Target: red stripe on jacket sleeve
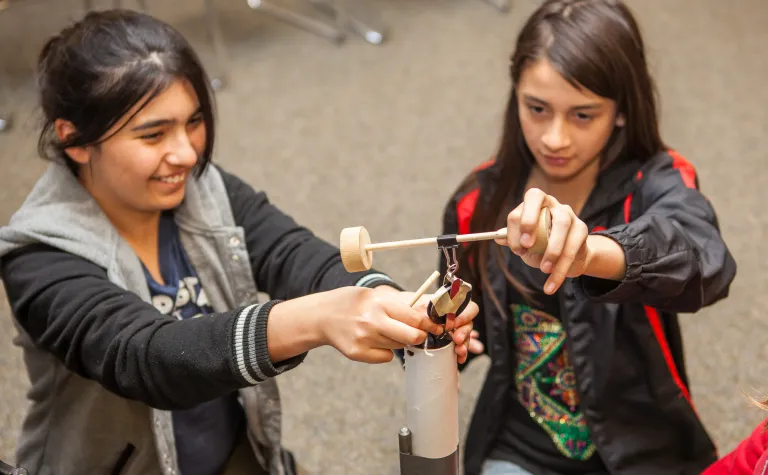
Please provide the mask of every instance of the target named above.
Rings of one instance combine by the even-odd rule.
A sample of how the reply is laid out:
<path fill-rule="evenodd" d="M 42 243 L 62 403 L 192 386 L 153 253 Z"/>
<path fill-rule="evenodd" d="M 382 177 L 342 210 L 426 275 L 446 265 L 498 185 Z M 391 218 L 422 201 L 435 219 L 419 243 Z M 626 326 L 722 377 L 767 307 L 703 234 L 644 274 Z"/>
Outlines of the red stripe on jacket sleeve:
<path fill-rule="evenodd" d="M 696 188 L 696 172 L 694 166 L 681 155 L 675 151 L 669 150 L 668 152 L 673 160 L 673 168 L 678 170 L 685 185 L 689 188 Z"/>
<path fill-rule="evenodd" d="M 456 207 L 458 224 L 458 234 L 465 234 L 470 233 L 470 225 L 476 207 L 480 192 L 479 187 L 469 192 L 460 199 L 459 200 Z M 495 159 L 493 158 L 480 164 L 473 169 L 474 173 L 490 167 L 495 163 Z"/>
<path fill-rule="evenodd" d="M 480 191 L 479 189 L 475 189 L 466 194 L 458 201 L 457 206 L 458 234 L 466 234 L 470 232 L 470 225 L 479 196 Z"/>
<path fill-rule="evenodd" d="M 696 409 L 690 396 L 690 392 L 682 380 L 676 365 L 664 332 L 660 316 L 658 312 L 655 308 L 645 305 L 644 309 L 648 320 L 661 351 L 671 376 L 674 382 L 679 389 L 681 393 L 695 411 Z M 633 195 L 629 194 L 625 200 L 624 207 L 625 222 L 629 223 L 631 219 L 631 207 Z M 684 172 L 681 171 L 681 175 L 685 177 Z"/>
<path fill-rule="evenodd" d="M 682 394 L 689 403 L 695 409 L 688 389 L 683 382 L 676 367 L 674 359 L 665 336 L 660 317 L 657 310 L 649 306 L 645 306 L 645 312 L 651 327 L 661 349 L 664 358 L 673 379 L 673 380 L 680 390 Z"/>

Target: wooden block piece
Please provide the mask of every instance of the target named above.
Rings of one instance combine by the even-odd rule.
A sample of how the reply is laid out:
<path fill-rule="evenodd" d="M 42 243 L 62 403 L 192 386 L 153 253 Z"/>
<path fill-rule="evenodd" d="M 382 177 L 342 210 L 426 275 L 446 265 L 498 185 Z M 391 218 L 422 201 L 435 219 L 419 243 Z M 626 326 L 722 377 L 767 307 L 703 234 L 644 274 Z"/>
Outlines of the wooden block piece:
<path fill-rule="evenodd" d="M 548 208 L 542 208 L 536 232 L 536 238 L 534 244 L 530 249 L 530 252 L 537 254 L 543 254 L 547 249 L 549 235 L 551 231 L 551 215 Z"/>
<path fill-rule="evenodd" d="M 345 268 L 348 272 L 358 272 L 368 270 L 372 267 L 373 251 L 366 251 L 366 246 L 371 244 L 370 236 L 367 230 L 363 226 L 347 228 L 342 230 L 340 237 L 340 251 L 343 264 Z"/>

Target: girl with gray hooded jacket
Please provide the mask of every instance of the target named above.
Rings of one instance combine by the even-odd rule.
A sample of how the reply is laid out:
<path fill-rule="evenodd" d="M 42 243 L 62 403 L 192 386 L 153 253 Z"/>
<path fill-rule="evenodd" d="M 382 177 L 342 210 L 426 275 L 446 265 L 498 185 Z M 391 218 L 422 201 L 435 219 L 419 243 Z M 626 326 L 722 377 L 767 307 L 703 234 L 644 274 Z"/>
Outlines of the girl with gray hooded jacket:
<path fill-rule="evenodd" d="M 39 58 L 40 91 L 45 122 L 39 150 L 53 160 L 9 225 L 0 229 L 2 276 L 14 316 L 31 383 L 29 406 L 18 445 L 17 463 L 36 475 L 115 474 L 213 475 L 241 470 L 248 473 L 291 474 L 296 470 L 292 456 L 280 446 L 281 414 L 275 376 L 299 365 L 310 349 L 329 344 L 350 359 L 374 364 L 392 360 L 393 350 L 424 341 L 428 332 L 439 333 L 422 308 L 409 308 L 407 295 L 381 272 L 346 273 L 337 250 L 294 222 L 243 181 L 211 163 L 215 132 L 212 100 L 204 70 L 187 41 L 171 27 L 147 15 L 117 10 L 92 14 L 48 41 Z M 471 323 L 478 308 L 473 303 L 457 320 L 454 335 L 459 361 L 466 358 Z M 257 291 L 268 293 L 273 300 L 259 304 Z"/>

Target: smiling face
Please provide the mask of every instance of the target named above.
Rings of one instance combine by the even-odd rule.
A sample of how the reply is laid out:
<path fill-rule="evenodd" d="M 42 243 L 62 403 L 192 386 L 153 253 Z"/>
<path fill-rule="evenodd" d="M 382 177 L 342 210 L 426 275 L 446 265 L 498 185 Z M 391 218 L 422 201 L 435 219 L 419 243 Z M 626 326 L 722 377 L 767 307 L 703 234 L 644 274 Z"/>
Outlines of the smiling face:
<path fill-rule="evenodd" d="M 186 80 L 177 80 L 141 108 L 144 99 L 136 105 L 105 135 L 108 139 L 98 145 L 66 150 L 71 158 L 80 164 L 79 179 L 107 213 L 147 213 L 154 214 L 177 207 L 183 200 L 187 181 L 205 148 L 206 133 L 203 115 L 195 91 Z M 56 125 L 59 136 L 68 134 L 66 123 Z"/>
<path fill-rule="evenodd" d="M 575 87 L 563 78 L 547 59 L 540 59 L 526 66 L 521 75 L 516 89 L 520 124 L 527 145 L 533 155 L 538 166 L 546 177 L 554 181 L 567 181 L 588 170 L 598 174 L 600 156 L 615 127 L 624 125 L 624 118 L 616 114 L 616 101 L 598 96 L 588 90 Z"/>

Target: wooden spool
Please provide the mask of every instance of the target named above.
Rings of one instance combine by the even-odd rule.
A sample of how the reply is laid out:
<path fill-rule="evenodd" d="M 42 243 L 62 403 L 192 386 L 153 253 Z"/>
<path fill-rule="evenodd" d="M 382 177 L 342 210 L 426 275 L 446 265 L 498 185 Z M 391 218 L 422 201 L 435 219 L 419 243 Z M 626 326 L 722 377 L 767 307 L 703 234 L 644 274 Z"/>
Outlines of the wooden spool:
<path fill-rule="evenodd" d="M 345 267 L 348 272 L 358 272 L 368 270 L 372 267 L 373 255 L 373 251 L 367 249 L 371 242 L 370 236 L 365 227 L 359 226 L 358 227 L 346 228 L 342 230 L 340 238 L 340 248 L 342 261 Z"/>

